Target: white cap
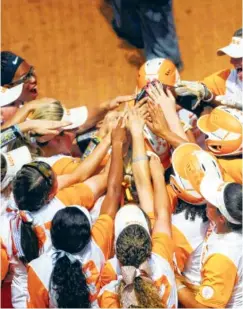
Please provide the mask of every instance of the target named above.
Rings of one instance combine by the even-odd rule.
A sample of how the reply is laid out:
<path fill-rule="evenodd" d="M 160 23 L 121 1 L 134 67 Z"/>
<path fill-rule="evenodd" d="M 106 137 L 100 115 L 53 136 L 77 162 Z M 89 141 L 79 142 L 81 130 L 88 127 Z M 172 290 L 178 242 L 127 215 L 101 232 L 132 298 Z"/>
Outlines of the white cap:
<path fill-rule="evenodd" d="M 115 220 L 115 241 L 116 241 L 121 232 L 128 226 L 130 225 L 137 224 L 142 226 L 148 233 L 150 235 L 149 227 L 146 219 L 143 212 L 142 211 L 137 205 L 133 204 L 129 204 L 120 208 L 120 209 L 116 215 Z"/>
<path fill-rule="evenodd" d="M 217 55 L 221 56 L 226 54 L 227 55 L 233 58 L 239 58 L 243 57 L 243 38 L 239 37 L 233 37 L 231 43 L 228 45 L 220 49 L 218 49 L 217 54 Z"/>
<path fill-rule="evenodd" d="M 71 125 L 65 127 L 64 129 L 67 130 L 74 129 L 79 127 L 83 124 L 84 124 L 88 117 L 88 110 L 86 106 L 82 106 L 80 107 L 69 109 L 64 108 L 64 114 L 62 118 L 62 121 L 68 121 L 72 123 Z"/>
<path fill-rule="evenodd" d="M 204 177 L 204 178 L 201 183 L 200 187 L 200 191 L 203 197 L 211 204 L 217 208 L 218 208 L 222 215 L 226 218 L 228 222 L 235 224 L 242 224 L 242 222 L 235 219 L 230 215 L 226 207 L 224 200 L 224 192 L 226 188 L 230 183 L 228 182 L 224 182 L 216 180 L 213 178 L 209 176 L 210 177 Z"/>
<path fill-rule="evenodd" d="M 20 96 L 22 92 L 23 87 L 23 83 L 11 88 L 7 88 L 0 86 L 0 106 L 2 107 L 8 105 L 17 100 Z"/>
<path fill-rule="evenodd" d="M 2 154 L 5 158 L 7 163 L 7 171 L 5 176 L 1 183 L 1 191 L 7 187 L 8 185 L 13 179 L 17 172 L 21 169 L 24 164 L 29 164 L 32 160 L 32 158 L 28 148 L 24 146 L 11 151 L 6 153 L 2 153 Z"/>

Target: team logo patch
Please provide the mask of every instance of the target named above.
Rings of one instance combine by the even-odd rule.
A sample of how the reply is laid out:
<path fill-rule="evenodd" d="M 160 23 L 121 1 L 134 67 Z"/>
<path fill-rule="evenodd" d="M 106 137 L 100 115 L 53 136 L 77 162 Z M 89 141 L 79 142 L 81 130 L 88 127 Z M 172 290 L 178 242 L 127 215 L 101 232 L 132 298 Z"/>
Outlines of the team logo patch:
<path fill-rule="evenodd" d="M 213 288 L 209 286 L 205 286 L 204 288 L 203 286 L 202 293 L 203 298 L 208 299 L 212 298 L 214 294 L 214 290 Z"/>

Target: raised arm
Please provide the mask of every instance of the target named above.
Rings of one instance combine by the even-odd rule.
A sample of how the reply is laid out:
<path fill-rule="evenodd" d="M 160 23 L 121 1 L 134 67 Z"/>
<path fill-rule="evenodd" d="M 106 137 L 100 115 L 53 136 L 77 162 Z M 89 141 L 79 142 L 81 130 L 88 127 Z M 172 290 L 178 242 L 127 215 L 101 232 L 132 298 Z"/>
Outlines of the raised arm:
<path fill-rule="evenodd" d="M 154 134 L 164 139 L 174 148 L 178 147 L 181 144 L 188 142 L 187 139 L 185 139 L 181 137 L 175 133 L 171 131 L 165 118 L 164 114 L 160 105 L 149 102 L 148 105 L 148 109 L 150 117 L 146 119 L 146 123 L 147 125 Z"/>
<path fill-rule="evenodd" d="M 122 190 L 123 170 L 123 146 L 126 141 L 126 129 L 122 125 L 122 119 L 120 119 L 116 128 L 112 132 L 112 146 L 111 163 L 108 178 L 107 192 L 104 200 L 102 205 L 100 214 L 108 214 L 114 219 L 120 204 L 121 194 Z"/>
<path fill-rule="evenodd" d="M 155 220 L 155 224 L 153 229 L 153 233 L 160 232 L 166 233 L 167 235 L 171 237 L 171 210 L 169 197 L 167 192 L 165 179 L 164 174 L 164 169 L 158 157 L 152 154 L 150 161 L 150 169 L 153 182 L 154 194 L 154 204 Z"/>
<path fill-rule="evenodd" d="M 120 104 L 127 101 L 135 99 L 135 95 L 127 95 L 125 96 L 119 96 L 111 100 L 106 101 L 92 107 L 88 107 L 88 120 L 79 128 L 78 133 L 82 133 L 94 126 L 101 120 L 103 119 L 106 114 L 110 111 L 115 109 L 115 108 L 119 107 Z"/>
<path fill-rule="evenodd" d="M 128 115 L 128 126 L 130 130 L 132 137 L 132 166 L 133 174 L 140 203 L 140 206 L 146 213 L 153 212 L 153 192 L 151 180 L 149 167 L 148 158 L 146 154 L 145 146 L 143 133 L 144 121 L 140 115 L 138 109 L 130 109 Z"/>
<path fill-rule="evenodd" d="M 167 122 L 171 132 L 173 132 L 183 139 L 188 140 L 188 139 L 185 133 L 181 124 L 181 122 L 176 111 L 176 101 L 172 93 L 168 87 L 165 93 L 162 84 L 158 82 L 156 82 L 154 87 L 151 83 L 147 90 L 148 93 L 153 103 L 160 105 L 162 109 Z"/>

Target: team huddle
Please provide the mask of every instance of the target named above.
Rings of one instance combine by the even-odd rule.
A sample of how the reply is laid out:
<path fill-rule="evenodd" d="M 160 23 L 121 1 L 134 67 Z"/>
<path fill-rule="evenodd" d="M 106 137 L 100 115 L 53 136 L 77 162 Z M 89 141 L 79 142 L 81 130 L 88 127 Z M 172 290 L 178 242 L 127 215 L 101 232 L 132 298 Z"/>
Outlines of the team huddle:
<path fill-rule="evenodd" d="M 233 68 L 214 73 L 200 81 L 185 81 L 181 79 L 176 67 L 169 59 L 157 58 L 145 62 L 139 70 L 134 94 L 118 97 L 101 103 L 94 107 L 84 106 L 68 109 L 57 99 L 49 98 L 37 99 L 38 93 L 37 77 L 34 68 L 23 58 L 9 51 L 1 51 L 1 212 L 0 219 L 1 259 L 1 304 L 3 308 L 170 308 L 239 308 L 243 306 L 242 225 L 242 69 L 243 47 L 242 28 L 235 32 L 229 45 L 218 50 L 216 54 L 229 56 Z"/>

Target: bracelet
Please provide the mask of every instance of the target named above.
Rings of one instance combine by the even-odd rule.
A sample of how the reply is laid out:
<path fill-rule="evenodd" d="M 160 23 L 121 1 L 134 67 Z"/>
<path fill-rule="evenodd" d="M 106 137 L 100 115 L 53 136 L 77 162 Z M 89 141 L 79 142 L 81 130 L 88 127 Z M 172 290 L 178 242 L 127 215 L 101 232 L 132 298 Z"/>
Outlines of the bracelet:
<path fill-rule="evenodd" d="M 185 286 L 187 285 L 181 284 L 178 286 L 177 287 L 177 292 L 182 289 L 187 287 Z"/>
<path fill-rule="evenodd" d="M 135 163 L 139 161 L 148 161 L 148 157 L 145 155 L 143 156 L 139 156 L 135 158 L 132 159 L 132 163 Z"/>

